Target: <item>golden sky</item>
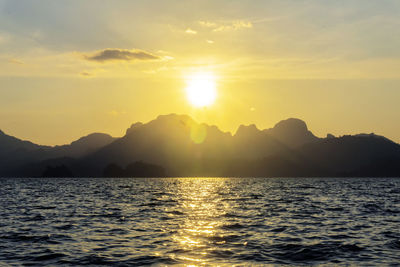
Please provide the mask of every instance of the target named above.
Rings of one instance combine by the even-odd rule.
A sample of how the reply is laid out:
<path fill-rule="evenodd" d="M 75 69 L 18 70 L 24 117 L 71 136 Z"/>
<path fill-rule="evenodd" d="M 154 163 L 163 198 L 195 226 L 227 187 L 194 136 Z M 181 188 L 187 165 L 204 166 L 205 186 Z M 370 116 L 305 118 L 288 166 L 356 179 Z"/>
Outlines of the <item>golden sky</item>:
<path fill-rule="evenodd" d="M 400 141 L 400 48 L 400 2 L 396 0 L 352 0 L 325 1 L 319 0 L 187 1 L 124 1 L 70 0 L 66 1 L 40 0 L 0 0 L 0 129 L 9 134 L 43 144 L 63 144 L 93 132 L 104 132 L 121 137 L 132 122 L 147 122 L 160 114 L 183 113 L 205 122 L 219 126 L 222 130 L 234 132 L 240 124 L 256 123 L 259 128 L 269 128 L 279 121 L 291 117 L 303 119 L 317 136 L 325 136 L 328 132 L 337 135 L 372 132 Z M 185 91 L 187 77 L 203 72 L 210 73 L 215 77 L 217 97 L 213 105 L 197 109 L 187 99 Z"/>

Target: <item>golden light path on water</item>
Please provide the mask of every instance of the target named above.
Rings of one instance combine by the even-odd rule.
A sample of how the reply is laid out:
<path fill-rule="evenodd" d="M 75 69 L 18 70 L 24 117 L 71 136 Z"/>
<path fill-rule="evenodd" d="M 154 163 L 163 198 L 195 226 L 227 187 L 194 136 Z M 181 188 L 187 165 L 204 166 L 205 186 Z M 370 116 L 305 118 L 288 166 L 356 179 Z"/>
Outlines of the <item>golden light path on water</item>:
<path fill-rule="evenodd" d="M 221 201 L 224 196 L 217 192 L 224 189 L 224 178 L 207 178 L 208 182 L 204 183 L 204 178 L 186 178 L 181 178 L 178 188 L 178 192 L 180 201 L 179 205 L 184 213 L 187 215 L 183 223 L 177 233 L 172 237 L 174 241 L 178 243 L 181 248 L 185 253 L 185 255 L 171 255 L 171 257 L 179 261 L 190 262 L 194 265 L 191 266 L 203 265 L 207 260 L 209 254 L 215 252 L 220 249 L 218 246 L 225 243 L 223 231 L 219 230 L 224 223 L 223 216 L 228 213 L 232 208 L 228 201 Z M 187 179 L 192 180 L 189 184 Z"/>

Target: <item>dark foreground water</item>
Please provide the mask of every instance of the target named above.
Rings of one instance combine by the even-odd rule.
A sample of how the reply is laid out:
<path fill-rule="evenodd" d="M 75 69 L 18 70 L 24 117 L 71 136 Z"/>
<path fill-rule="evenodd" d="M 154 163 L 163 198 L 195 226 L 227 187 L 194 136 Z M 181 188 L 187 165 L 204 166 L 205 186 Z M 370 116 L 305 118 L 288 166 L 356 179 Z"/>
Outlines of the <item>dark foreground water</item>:
<path fill-rule="evenodd" d="M 263 265 L 269 264 L 314 265 L 400 265 L 400 179 L 302 179 L 227 179 L 223 178 L 205 179 L 186 178 L 182 179 L 0 179 L 0 265 L 64 265 L 68 266 L 87 265 L 110 265 L 129 266 L 152 265 Z"/>

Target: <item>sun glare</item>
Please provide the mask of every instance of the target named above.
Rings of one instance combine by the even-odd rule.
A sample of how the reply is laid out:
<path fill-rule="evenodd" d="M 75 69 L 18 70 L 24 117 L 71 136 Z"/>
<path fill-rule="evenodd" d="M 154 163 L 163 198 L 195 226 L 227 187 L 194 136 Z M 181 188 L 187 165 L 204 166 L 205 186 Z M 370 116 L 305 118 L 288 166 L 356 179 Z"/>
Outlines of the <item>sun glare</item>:
<path fill-rule="evenodd" d="M 217 96 L 216 87 L 216 81 L 215 77 L 212 73 L 206 72 L 199 72 L 191 75 L 187 77 L 187 84 L 186 91 L 187 97 L 189 101 L 193 106 L 198 107 L 205 107 L 213 104 Z"/>

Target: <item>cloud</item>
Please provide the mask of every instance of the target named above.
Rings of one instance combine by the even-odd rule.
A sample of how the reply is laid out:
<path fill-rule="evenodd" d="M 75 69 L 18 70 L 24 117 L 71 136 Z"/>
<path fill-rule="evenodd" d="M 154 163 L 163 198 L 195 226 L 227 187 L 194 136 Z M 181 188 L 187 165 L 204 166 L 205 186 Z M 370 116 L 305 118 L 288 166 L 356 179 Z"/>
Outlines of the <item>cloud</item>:
<path fill-rule="evenodd" d="M 83 71 L 79 73 L 81 76 L 89 78 L 90 77 L 96 76 L 94 74 L 87 71 Z"/>
<path fill-rule="evenodd" d="M 247 21 L 235 21 L 230 24 L 226 25 L 222 25 L 218 27 L 213 29 L 214 32 L 217 32 L 231 30 L 237 30 L 245 28 L 252 28 L 253 26 L 253 24 L 251 22 Z"/>
<path fill-rule="evenodd" d="M 237 20 L 235 21 L 220 23 L 208 21 L 198 21 L 199 24 L 204 27 L 212 29 L 213 32 L 219 32 L 223 31 L 236 30 L 248 28 L 252 28 L 253 27 L 253 23 L 249 21 L 241 20 Z"/>
<path fill-rule="evenodd" d="M 207 21 L 199 21 L 199 24 L 205 27 L 213 28 L 218 26 L 217 25 L 217 24 L 213 22 Z"/>
<path fill-rule="evenodd" d="M 23 65 L 26 64 L 22 61 L 18 59 L 14 58 L 10 59 L 9 58 L 8 62 L 14 64 Z"/>
<path fill-rule="evenodd" d="M 189 34 L 193 34 L 193 35 L 197 34 L 197 31 L 193 30 L 189 28 L 187 29 L 186 29 L 185 33 Z"/>
<path fill-rule="evenodd" d="M 127 61 L 138 60 L 142 61 L 155 60 L 159 60 L 162 58 L 158 56 L 146 51 L 134 49 L 120 49 L 116 48 L 114 49 L 109 48 L 102 50 L 98 51 L 93 54 L 89 55 L 84 55 L 84 59 L 91 61 L 99 62 L 101 63 L 113 61 Z"/>
<path fill-rule="evenodd" d="M 168 70 L 169 68 L 165 66 L 163 66 L 161 67 L 156 69 L 144 70 L 143 73 L 150 74 L 154 74 L 159 72 Z"/>
<path fill-rule="evenodd" d="M 108 112 L 109 115 L 114 116 L 126 115 L 127 113 L 126 111 L 122 111 L 112 110 Z"/>

